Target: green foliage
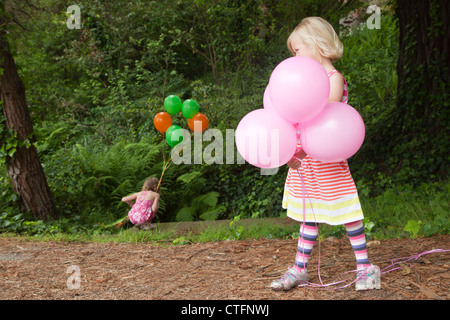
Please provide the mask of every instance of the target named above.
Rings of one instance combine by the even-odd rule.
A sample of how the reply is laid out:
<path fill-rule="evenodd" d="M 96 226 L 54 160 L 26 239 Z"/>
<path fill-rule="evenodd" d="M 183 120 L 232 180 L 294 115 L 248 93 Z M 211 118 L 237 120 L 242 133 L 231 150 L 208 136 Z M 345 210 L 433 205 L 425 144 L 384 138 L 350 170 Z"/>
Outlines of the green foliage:
<path fill-rule="evenodd" d="M 448 215 L 450 199 L 449 195 L 450 185 L 448 182 L 444 184 L 423 184 L 416 188 L 406 185 L 402 187 L 392 188 L 388 188 L 381 194 L 375 197 L 367 197 L 361 196 L 361 202 L 365 217 L 366 223 L 371 223 L 364 226 L 369 227 L 371 235 L 378 237 L 390 237 L 401 236 L 403 231 L 408 233 L 411 237 L 422 236 L 430 236 L 434 234 L 448 234 L 450 230 L 450 220 Z"/>
<path fill-rule="evenodd" d="M 7 158 L 11 158 L 18 149 L 23 147 L 28 148 L 33 144 L 30 140 L 33 136 L 33 134 L 28 137 L 23 141 L 19 139 L 15 130 L 11 129 L 6 129 L 5 118 L 2 111 L 1 105 L 3 101 L 0 101 L 0 162 L 5 162 Z"/>
<path fill-rule="evenodd" d="M 424 13 L 415 11 L 403 33 L 403 49 L 399 58 L 403 62 L 400 70 L 403 75 L 400 82 L 398 95 L 399 107 L 393 115 L 398 123 L 396 128 L 398 133 L 393 142 L 400 146 L 407 151 L 400 168 L 406 167 L 405 172 L 399 171 L 405 176 L 413 174 L 418 181 L 435 181 L 441 178 L 448 179 L 448 163 L 449 157 L 448 150 L 450 146 L 448 137 L 450 121 L 449 101 L 450 83 L 450 68 L 446 59 L 445 38 L 445 28 L 440 20 L 445 20 L 441 14 L 447 12 L 440 1 L 429 1 L 429 10 L 426 14 L 429 23 L 426 29 L 416 22 L 416 17 L 421 17 Z M 419 51 L 415 46 L 422 37 L 423 44 Z"/>
<path fill-rule="evenodd" d="M 202 220 L 216 220 L 219 216 L 219 215 L 225 211 L 225 206 L 221 205 L 217 205 L 219 194 L 213 191 L 194 198 L 188 206 L 182 208 L 177 212 L 176 217 L 177 221 L 191 221 L 198 220 L 198 218 Z"/>
<path fill-rule="evenodd" d="M 0 214 L 0 233 L 4 232 L 8 232 L 21 233 L 29 235 L 46 235 L 53 234 L 58 232 L 58 228 L 45 222 L 41 220 L 32 220 L 31 215 L 24 214 L 22 213 L 16 214 L 12 212 L 4 212 Z"/>
<path fill-rule="evenodd" d="M 42 222 L 30 223 L 27 216 L 19 211 L 19 200 L 12 189 L 4 165 L 0 163 L 0 196 L 1 232 L 12 231 L 31 233 L 75 233 L 101 234 L 118 232 L 99 228 L 98 222 L 108 224 L 125 215 L 130 208 L 120 201 L 121 197 L 140 190 L 147 176 L 160 176 L 163 166 L 163 156 L 168 159 L 170 150 L 162 136 L 153 128 L 153 116 L 163 109 L 164 98 L 170 94 L 196 100 L 210 121 L 209 127 L 219 129 L 225 138 L 227 129 L 235 129 L 244 115 L 262 106 L 263 94 L 273 68 L 290 55 L 286 48 L 286 37 L 305 16 L 323 16 L 338 30 L 339 19 L 361 5 L 360 1 L 313 0 L 251 1 L 220 0 L 116 1 L 113 6 L 102 0 L 78 1 L 81 11 L 82 25 L 80 30 L 65 28 L 66 10 L 71 1 L 42 0 L 43 10 L 34 10 L 29 21 L 21 21 L 26 30 L 12 30 L 11 45 L 20 75 L 25 85 L 28 108 L 34 125 L 36 146 L 61 217 L 45 226 Z M 349 84 L 349 103 L 361 113 L 366 125 L 366 139 L 361 149 L 350 161 L 353 176 L 357 184 L 366 217 L 365 226 L 369 236 L 377 237 L 430 235 L 449 232 L 447 177 L 440 168 L 448 162 L 448 141 L 437 142 L 429 132 L 418 130 L 402 140 L 396 138 L 399 113 L 397 94 L 398 25 L 395 18 L 383 10 L 380 29 L 368 29 L 365 25 L 341 38 L 345 46 L 344 57 L 334 66 L 343 73 Z M 161 203 L 156 219 L 160 222 L 223 219 L 230 219 L 234 222 L 220 233 L 219 239 L 244 239 L 250 232 L 240 224 L 240 219 L 276 217 L 284 214 L 281 202 L 287 167 L 283 167 L 274 175 L 262 176 L 260 170 L 247 164 L 172 165 L 165 172 L 161 187 Z M 0 119 L 0 159 L 11 155 L 19 145 L 13 131 L 5 130 L 4 119 Z M 448 98 L 427 96 L 435 105 L 430 121 L 448 122 Z M 420 92 L 421 74 L 424 70 L 417 66 L 417 81 L 412 80 L 408 99 L 420 102 L 426 98 Z M 266 229 L 259 231 L 268 237 L 287 236 L 293 232 Z M 420 121 L 412 117 L 401 125 L 415 129 Z M 188 128 L 182 115 L 173 115 L 173 123 Z M 339 236 L 343 234 L 342 228 L 331 228 L 326 234 Z M 437 19 L 429 32 L 436 35 L 439 23 Z M 148 241 L 148 236 L 138 235 L 134 241 Z M 184 243 L 189 240 L 180 238 L 173 243 Z"/>
<path fill-rule="evenodd" d="M 217 168 L 216 175 L 211 177 L 211 182 L 215 184 L 222 192 L 222 200 L 227 206 L 228 219 L 238 215 L 243 218 L 257 218 L 279 216 L 282 210 L 281 206 L 282 194 L 284 188 L 284 184 L 287 172 L 287 168 L 280 168 L 277 174 L 273 175 L 261 175 L 260 169 L 252 166 L 248 165 L 222 165 Z"/>
<path fill-rule="evenodd" d="M 421 221 L 409 220 L 407 224 L 404 228 L 403 230 L 410 233 L 412 237 L 412 238 L 416 238 L 418 234 L 422 223 Z"/>
<path fill-rule="evenodd" d="M 183 174 L 176 179 L 182 182 L 181 188 L 180 190 L 183 196 L 179 198 L 181 204 L 176 216 L 176 221 L 192 221 L 200 219 L 203 220 L 215 220 L 225 211 L 226 207 L 223 205 L 218 205 L 219 193 L 215 191 L 211 191 L 205 194 L 201 194 L 205 188 L 207 183 L 206 179 L 202 177 L 202 173 L 199 171 L 194 171 Z"/>
<path fill-rule="evenodd" d="M 423 185 L 417 190 L 410 188 L 400 190 L 390 189 L 378 196 L 373 198 L 360 197 L 365 214 L 364 225 L 367 237 L 377 239 L 401 237 L 426 237 L 438 234 L 450 234 L 450 221 L 448 217 L 450 184 L 443 185 Z M 131 236 L 128 230 L 118 232 L 115 228 L 106 230 L 85 222 L 81 217 L 61 218 L 56 221 L 32 221 L 31 216 L 24 214 L 16 214 L 13 210 L 3 209 L 0 215 L 0 232 L 11 232 L 44 237 L 92 237 L 116 235 L 115 241 L 152 241 L 164 239 L 171 239 L 173 235 L 158 231 L 144 232 Z M 239 240 L 251 238 L 273 238 L 298 237 L 298 226 L 291 228 L 284 228 L 266 223 L 258 223 L 256 218 L 254 226 L 243 224 L 243 213 L 234 216 L 230 221 L 229 225 L 222 228 L 208 228 L 204 230 L 197 236 L 189 235 L 176 238 L 173 244 L 183 244 L 194 241 L 216 241 L 230 239 Z M 321 237 L 340 237 L 345 235 L 345 229 L 341 226 L 329 226 L 323 225 L 320 230 Z"/>
<path fill-rule="evenodd" d="M 386 188 L 395 184 L 396 177 L 387 174 L 387 170 L 392 170 L 397 166 L 402 153 L 394 151 L 394 147 L 384 137 L 391 135 L 392 127 L 392 113 L 396 106 L 397 80 L 396 68 L 398 52 L 398 33 L 396 21 L 392 16 L 382 14 L 380 23 L 381 29 L 368 29 L 364 23 L 351 34 L 341 37 L 344 47 L 344 56 L 336 64 L 337 69 L 341 71 L 347 80 L 349 88 L 349 104 L 355 108 L 361 115 L 365 123 L 366 131 L 365 141 L 358 153 L 349 160 L 354 178 L 358 183 L 359 189 L 364 193 L 378 194 Z M 387 164 L 380 166 L 381 162 Z"/>
<path fill-rule="evenodd" d="M 92 223 L 122 217 L 128 205 L 121 203 L 120 199 L 128 194 L 140 191 L 143 183 L 147 177 L 152 176 L 159 178 L 161 171 L 161 145 L 152 144 L 149 140 L 133 143 L 123 140 L 117 141 L 113 146 L 103 146 L 93 139 L 82 144 L 76 143 L 66 148 L 60 149 L 50 156 L 44 157 L 46 175 L 50 186 L 54 193 L 55 199 L 61 213 L 68 215 L 81 215 Z M 164 212 L 165 202 L 161 201 L 160 211 Z"/>

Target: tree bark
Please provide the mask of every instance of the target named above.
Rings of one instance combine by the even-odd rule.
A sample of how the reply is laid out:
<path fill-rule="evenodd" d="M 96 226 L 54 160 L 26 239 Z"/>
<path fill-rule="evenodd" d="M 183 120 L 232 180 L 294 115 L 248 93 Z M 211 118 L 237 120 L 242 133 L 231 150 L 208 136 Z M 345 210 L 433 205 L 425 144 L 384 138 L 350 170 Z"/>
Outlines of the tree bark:
<path fill-rule="evenodd" d="M 440 124 L 432 116 L 436 111 L 435 98 L 448 95 L 448 89 L 450 58 L 449 46 L 450 42 L 450 27 L 449 20 L 450 0 L 445 0 L 397 0 L 397 6 L 396 11 L 399 23 L 399 55 L 397 68 L 398 78 L 398 106 L 406 113 L 402 113 L 405 119 L 409 116 L 417 117 L 430 129 Z M 414 96 L 414 100 L 410 97 Z"/>
<path fill-rule="evenodd" d="M 404 146 L 404 150 L 402 162 L 407 166 L 414 167 L 416 172 L 420 172 L 422 181 L 430 179 L 448 179 L 448 151 L 450 147 L 450 101 L 449 97 L 450 81 L 450 27 L 449 20 L 450 0 L 396 0 L 396 10 L 399 26 L 399 53 L 397 69 L 398 77 L 397 100 L 397 108 L 393 113 L 392 122 L 393 136 L 392 143 L 397 146 Z"/>
<path fill-rule="evenodd" d="M 7 171 L 12 183 L 14 191 L 19 195 L 21 204 L 21 210 L 25 212 L 31 212 L 35 219 L 47 220 L 56 216 L 56 212 L 53 198 L 37 153 L 35 146 L 33 144 L 29 147 L 17 147 L 16 151 L 12 156 L 6 158 Z M 6 37 L 5 17 L 0 15 L 0 67 L 4 70 L 0 78 L 0 98 L 3 102 L 2 107 L 3 113 L 6 120 L 6 128 L 11 129 L 17 132 L 17 138 L 20 142 L 28 139 L 33 142 L 31 136 L 33 132 L 32 123 L 26 106 L 25 89 L 23 84 L 17 72 L 16 66 L 10 50 L 9 44 Z"/>

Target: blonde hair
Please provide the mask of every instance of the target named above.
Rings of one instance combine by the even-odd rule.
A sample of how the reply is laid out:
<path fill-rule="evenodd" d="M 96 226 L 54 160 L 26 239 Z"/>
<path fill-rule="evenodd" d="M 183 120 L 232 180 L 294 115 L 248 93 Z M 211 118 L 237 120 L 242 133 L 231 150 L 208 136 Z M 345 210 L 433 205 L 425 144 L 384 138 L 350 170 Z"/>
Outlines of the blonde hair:
<path fill-rule="evenodd" d="M 150 191 L 157 192 L 156 190 L 159 182 L 157 178 L 155 177 L 150 177 L 145 180 L 145 181 L 142 188 L 142 191 Z"/>
<path fill-rule="evenodd" d="M 295 53 L 290 42 L 294 39 L 301 41 L 315 52 L 318 50 L 318 53 L 322 56 L 328 58 L 333 62 L 339 60 L 343 54 L 343 45 L 332 26 L 324 19 L 320 17 L 309 17 L 303 19 L 291 33 L 287 41 L 287 45 L 290 51 L 295 55 Z"/>

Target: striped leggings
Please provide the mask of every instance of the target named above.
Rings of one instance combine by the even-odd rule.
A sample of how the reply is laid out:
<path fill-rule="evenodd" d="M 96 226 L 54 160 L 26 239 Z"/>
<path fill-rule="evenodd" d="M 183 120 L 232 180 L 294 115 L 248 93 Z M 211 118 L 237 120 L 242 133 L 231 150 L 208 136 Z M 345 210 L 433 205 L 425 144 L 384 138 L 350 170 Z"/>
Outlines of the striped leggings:
<path fill-rule="evenodd" d="M 295 261 L 294 268 L 301 270 L 305 269 L 312 251 L 315 242 L 318 235 L 318 224 L 307 222 L 301 225 L 296 257 Z M 355 255 L 357 267 L 370 265 L 367 252 L 364 227 L 361 219 L 360 221 L 352 222 L 344 225 Z"/>

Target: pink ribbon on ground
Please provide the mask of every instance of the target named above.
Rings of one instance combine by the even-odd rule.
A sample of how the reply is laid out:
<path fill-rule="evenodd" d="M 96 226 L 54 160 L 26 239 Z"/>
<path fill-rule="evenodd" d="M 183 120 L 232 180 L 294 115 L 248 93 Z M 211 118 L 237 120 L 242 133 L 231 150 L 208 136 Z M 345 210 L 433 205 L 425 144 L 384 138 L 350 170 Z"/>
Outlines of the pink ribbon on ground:
<path fill-rule="evenodd" d="M 433 253 L 442 253 L 449 252 L 450 250 L 444 249 L 434 249 L 406 257 L 399 258 L 393 259 L 389 259 L 392 264 L 380 270 L 382 274 L 386 274 L 395 270 L 403 268 L 399 265 L 405 263 L 412 260 L 416 260 L 425 255 Z M 318 234 L 319 243 L 318 268 L 318 275 L 320 284 L 310 283 L 312 282 L 307 282 L 299 286 L 303 286 L 310 287 L 325 290 L 336 290 L 348 287 L 354 283 L 359 280 L 362 275 L 358 277 L 349 283 L 345 285 L 335 288 L 328 288 L 348 281 L 353 277 L 347 278 L 327 284 L 323 284 L 320 273 L 320 256 L 321 258 L 320 249 L 320 235 Z M 303 211 L 303 223 L 301 228 L 301 232 L 303 235 L 304 226 L 306 219 L 306 197 L 308 196 L 316 225 L 318 224 L 315 217 L 314 210 L 306 189 L 303 176 L 299 169 L 296 169 L 300 177 L 302 185 Z M 339 275 L 337 278 L 349 273 L 357 273 L 359 270 L 350 270 L 352 271 L 347 271 Z M 302 242 L 303 258 L 304 259 L 304 242 Z M 296 157 L 294 157 L 297 161 L 303 162 Z M 303 260 L 303 265 L 305 265 L 305 261 Z"/>

